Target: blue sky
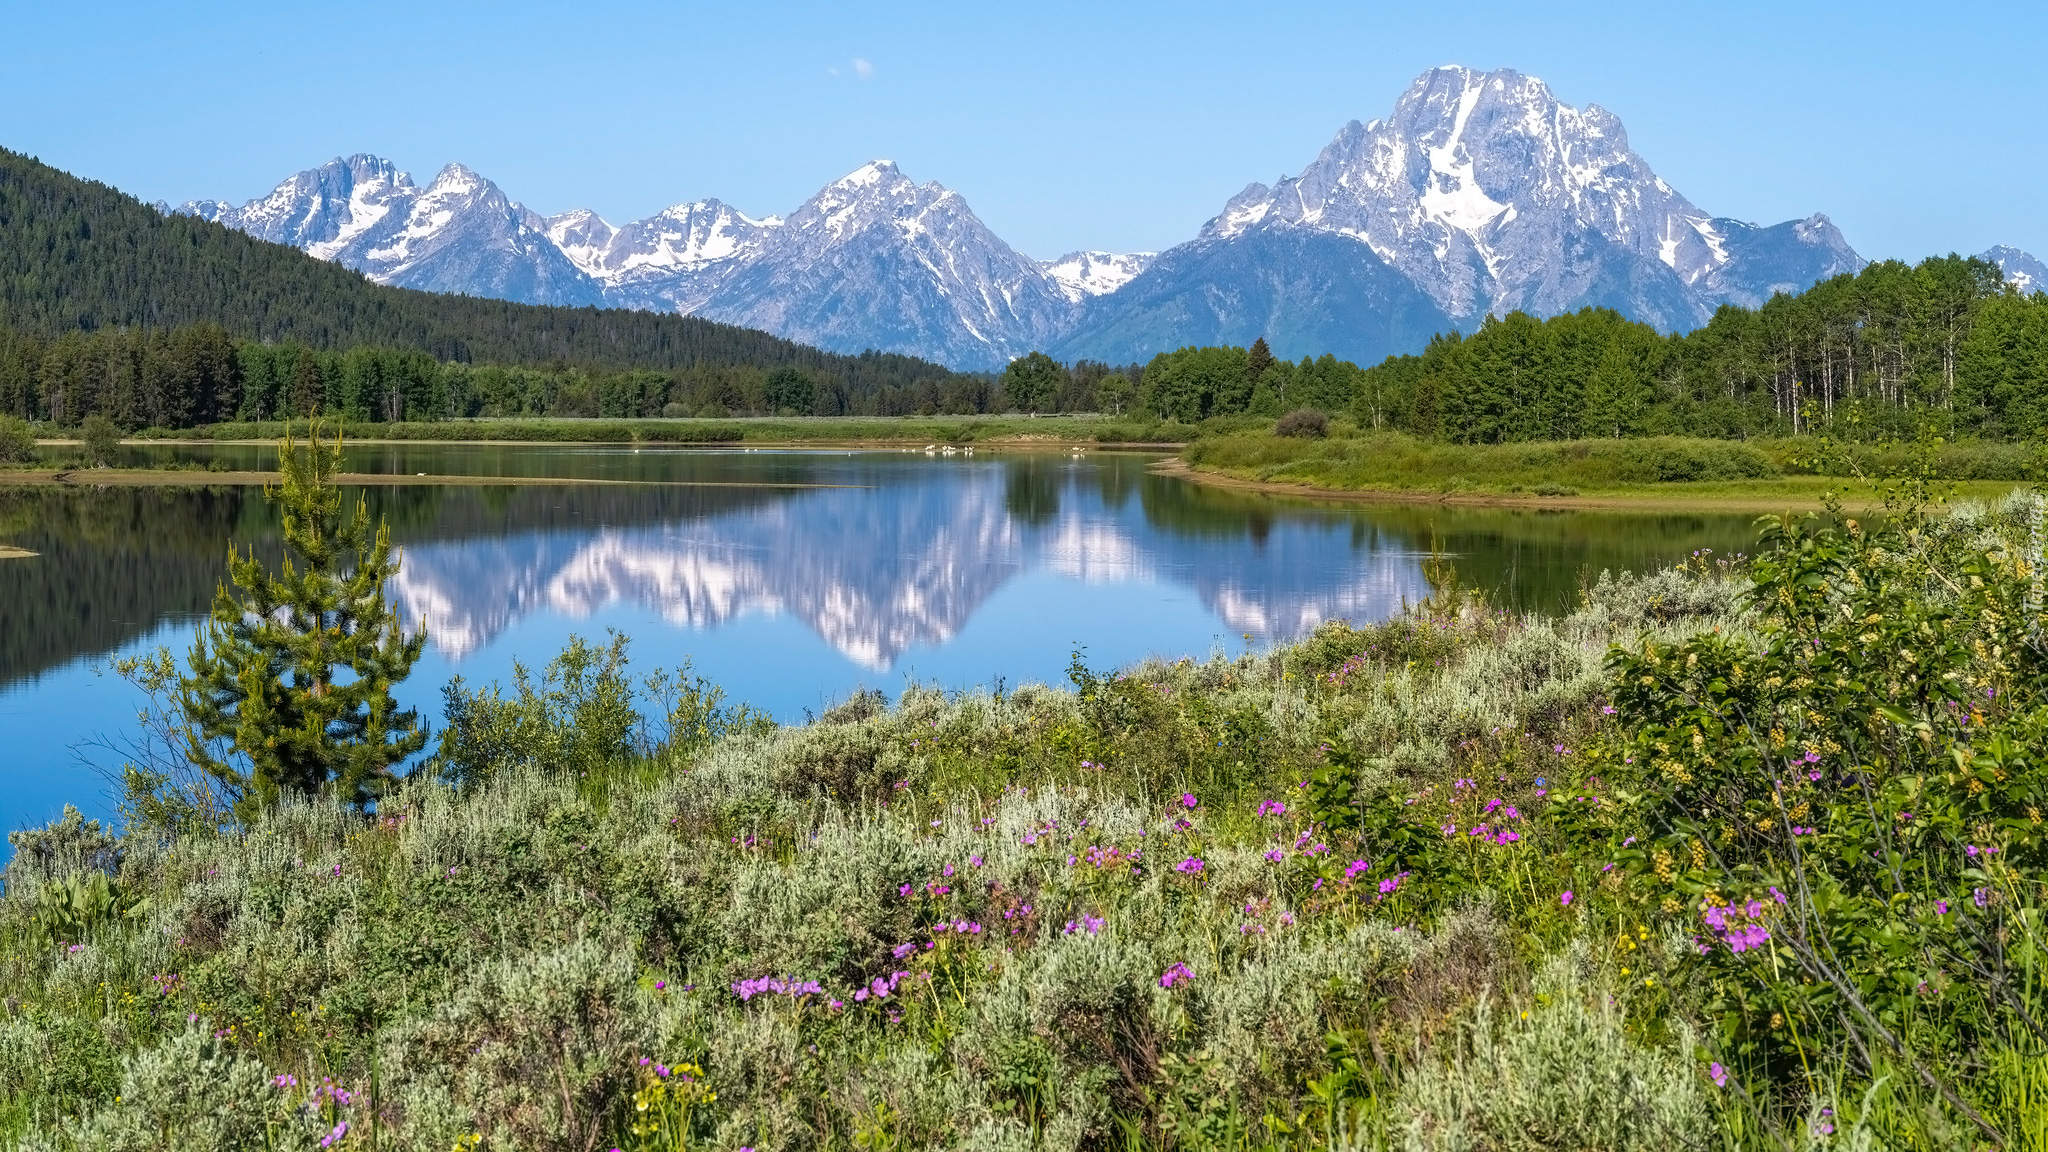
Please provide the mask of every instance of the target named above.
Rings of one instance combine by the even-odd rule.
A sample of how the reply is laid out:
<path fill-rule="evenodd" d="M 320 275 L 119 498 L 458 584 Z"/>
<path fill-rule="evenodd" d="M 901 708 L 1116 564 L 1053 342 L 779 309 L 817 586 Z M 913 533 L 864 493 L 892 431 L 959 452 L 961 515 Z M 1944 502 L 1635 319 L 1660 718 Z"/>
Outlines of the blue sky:
<path fill-rule="evenodd" d="M 1416 73 L 1443 62 L 1540 76 L 1571 104 L 1599 103 L 1622 117 L 1635 148 L 1672 184 L 1707 211 L 1766 223 L 1826 211 L 1865 257 L 1909 257 L 2010 243 L 2047 256 L 2048 8 L 2037 4 L 1513 3 L 964 4 L 523 2 L 482 4 L 28 3 L 0 0 L 0 143 L 151 199 L 256 197 L 286 174 L 349 151 L 377 151 L 424 179 L 447 160 L 463 160 L 542 213 L 591 206 L 618 224 L 678 201 L 714 195 L 754 214 L 788 211 L 823 184 L 874 157 L 894 158 L 910 176 L 955 187 L 1001 237 L 1041 259 L 1075 248 L 1157 249 L 1187 238 L 1244 184 L 1300 170 L 1346 120 L 1383 116 Z"/>

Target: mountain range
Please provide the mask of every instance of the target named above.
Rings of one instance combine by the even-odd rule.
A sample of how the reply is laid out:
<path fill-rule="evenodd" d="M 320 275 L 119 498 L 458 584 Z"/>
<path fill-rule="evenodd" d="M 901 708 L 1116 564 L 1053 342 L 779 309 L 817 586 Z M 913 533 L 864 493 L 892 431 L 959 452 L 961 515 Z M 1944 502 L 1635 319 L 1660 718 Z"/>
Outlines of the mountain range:
<path fill-rule="evenodd" d="M 1328 352 L 1362 363 L 1418 349 L 1430 335 L 1518 309 L 1545 316 L 1596 304 L 1674 332 L 1699 326 L 1723 303 L 1749 306 L 1865 264 L 1824 214 L 1766 226 L 1713 215 L 1693 205 L 1631 149 L 1621 121 L 1602 107 L 1563 104 L 1542 81 L 1508 70 L 1485 73 L 1447 65 L 1417 77 L 1385 119 L 1348 123 L 1299 174 L 1244 188 L 1190 240 L 1157 254 L 1078 251 L 1041 262 L 1016 251 L 992 232 L 954 189 L 913 181 L 889 161 L 875 161 L 830 184 L 785 216 L 751 216 L 714 198 L 681 204 L 619 227 L 586 209 L 543 218 L 464 165 L 447 165 L 423 188 L 384 158 L 360 154 L 296 174 L 248 204 L 196 200 L 176 208 L 359 270 L 378 283 L 543 304 L 596 305 L 694 314 L 838 351 L 892 350 L 968 369 L 993 369 L 1030 350 L 1123 363 L 1186 344 L 1247 343 L 1262 334 L 1282 357 Z M 2048 286 L 2048 269 L 2023 252 L 2001 247 L 1985 254 L 2023 286 Z"/>

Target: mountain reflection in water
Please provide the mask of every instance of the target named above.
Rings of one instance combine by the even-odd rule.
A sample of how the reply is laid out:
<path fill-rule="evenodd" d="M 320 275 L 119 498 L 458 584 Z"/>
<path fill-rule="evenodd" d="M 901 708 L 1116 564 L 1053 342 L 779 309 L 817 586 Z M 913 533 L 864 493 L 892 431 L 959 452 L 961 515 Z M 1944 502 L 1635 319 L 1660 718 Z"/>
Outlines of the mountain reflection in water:
<path fill-rule="evenodd" d="M 1675 560 L 1697 547 L 1740 548 L 1749 535 L 1743 516 L 1567 514 L 1438 506 L 1335 507 L 1202 487 L 1148 473 L 1142 456 L 1050 454 L 931 460 L 920 454 L 497 450 L 470 458 L 441 447 L 383 446 L 363 470 L 399 471 L 417 464 L 515 474 L 552 465 L 557 474 L 716 481 L 737 486 L 571 485 L 374 487 L 362 490 L 374 514 L 388 519 L 405 563 L 391 590 L 409 622 L 425 622 L 439 653 L 457 664 L 538 613 L 583 620 L 619 604 L 636 605 L 681 628 L 712 629 L 753 613 L 794 617 L 857 668 L 886 673 L 911 649 L 945 646 L 998 590 L 1028 571 L 1066 578 L 1066 597 L 1086 597 L 1085 587 L 1121 583 L 1179 586 L 1192 592 L 1220 626 L 1178 639 L 1179 650 L 1199 653 L 1222 629 L 1267 641 L 1300 634 L 1329 619 L 1378 620 L 1428 593 L 1420 563 L 1433 546 L 1454 557 L 1460 578 L 1512 607 L 1564 608 L 1587 573 Z M 42 554 L 0 570 L 0 686 L 121 646 L 173 620 L 203 614 L 221 577 L 228 542 L 274 555 L 278 531 L 258 489 L 0 489 L 0 538 Z M 1065 605 L 1055 597 L 1031 605 L 1055 634 Z"/>

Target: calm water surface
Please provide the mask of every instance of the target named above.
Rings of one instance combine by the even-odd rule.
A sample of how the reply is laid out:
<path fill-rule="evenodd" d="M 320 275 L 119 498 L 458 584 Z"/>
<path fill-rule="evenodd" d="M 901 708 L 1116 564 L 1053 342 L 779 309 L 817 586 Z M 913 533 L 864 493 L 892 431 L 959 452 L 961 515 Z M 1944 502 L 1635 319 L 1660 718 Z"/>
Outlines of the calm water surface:
<path fill-rule="evenodd" d="M 865 686 L 896 694 L 909 681 L 955 688 L 1059 679 L 1076 645 L 1096 667 L 1271 644 L 1333 619 L 1376 620 L 1429 593 L 1420 567 L 1433 545 L 1454 556 L 1459 576 L 1513 607 L 1568 607 L 1586 574 L 1666 564 L 1698 548 L 1743 551 L 1752 537 L 1748 515 L 1569 513 L 1432 506 L 1338 506 L 1203 488 L 1148 473 L 1147 455 L 989 454 L 947 457 L 895 451 L 754 451 L 527 446 L 375 445 L 349 448 L 352 471 L 531 477 L 518 486 L 404 485 L 361 490 L 405 552 L 392 592 L 409 622 L 427 625 L 430 647 L 400 696 L 439 726 L 439 688 L 456 673 L 474 684 L 509 680 L 514 660 L 540 667 L 574 634 L 625 633 L 638 669 L 691 662 L 735 698 L 796 721 Z M 229 542 L 275 554 L 278 531 L 258 488 L 0 489 L 0 540 L 41 553 L 34 559 L 0 561 L 0 822 L 11 828 L 51 819 L 67 800 L 103 816 L 111 807 L 95 767 L 119 763 L 96 742 L 125 738 L 141 697 L 105 668 L 110 658 L 167 644 L 183 652 L 220 579 Z M 271 449 L 233 446 L 131 448 L 135 463 L 218 460 L 231 467 L 270 466 Z M 625 485 L 551 484 L 567 477 L 656 482 Z"/>

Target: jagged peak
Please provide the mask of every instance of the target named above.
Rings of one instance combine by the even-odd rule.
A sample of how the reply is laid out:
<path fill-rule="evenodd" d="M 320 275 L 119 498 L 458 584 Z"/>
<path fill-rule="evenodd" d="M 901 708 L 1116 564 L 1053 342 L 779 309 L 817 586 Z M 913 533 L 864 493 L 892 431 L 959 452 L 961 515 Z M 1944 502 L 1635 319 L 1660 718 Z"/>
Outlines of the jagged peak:
<path fill-rule="evenodd" d="M 832 183 L 831 188 L 860 188 L 873 187 L 906 179 L 894 161 L 883 158 L 870 161 Z"/>

